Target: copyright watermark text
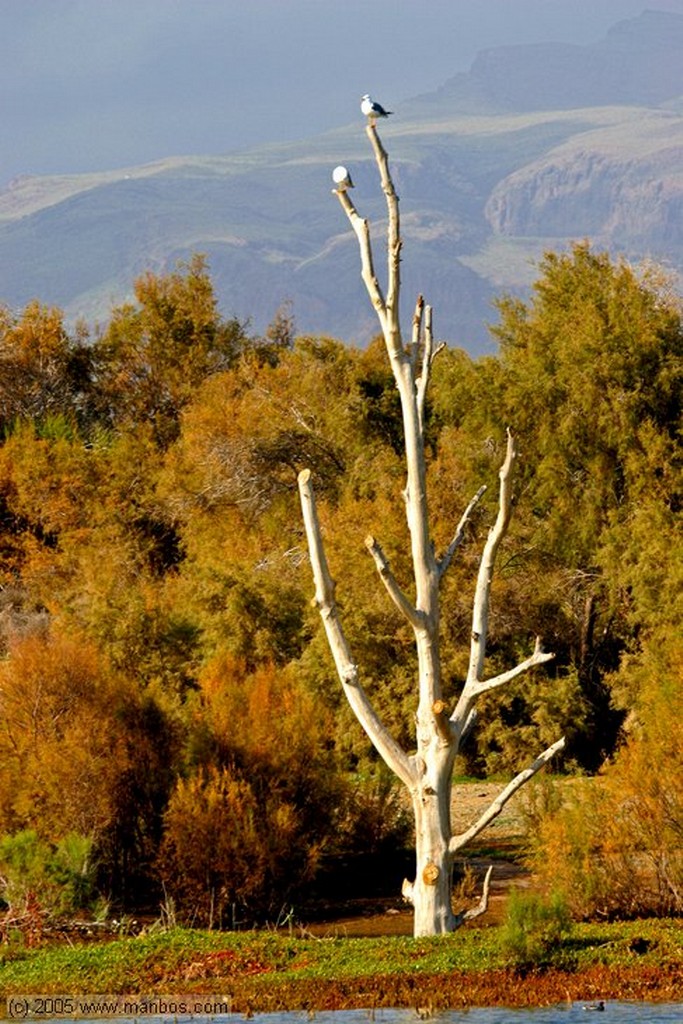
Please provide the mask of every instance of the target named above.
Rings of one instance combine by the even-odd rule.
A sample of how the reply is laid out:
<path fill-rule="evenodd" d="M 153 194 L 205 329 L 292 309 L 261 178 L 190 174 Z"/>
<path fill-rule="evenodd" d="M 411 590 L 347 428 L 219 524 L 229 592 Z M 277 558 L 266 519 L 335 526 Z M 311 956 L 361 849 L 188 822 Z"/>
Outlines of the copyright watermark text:
<path fill-rule="evenodd" d="M 230 996 L 188 995 L 149 996 L 107 995 L 18 995 L 6 996 L 4 1012 L 0 1002 L 0 1020 L 22 1021 L 43 1020 L 58 1018 L 85 1019 L 112 1017 L 170 1016 L 175 1017 L 213 1017 L 230 1014 L 233 1010 Z"/>

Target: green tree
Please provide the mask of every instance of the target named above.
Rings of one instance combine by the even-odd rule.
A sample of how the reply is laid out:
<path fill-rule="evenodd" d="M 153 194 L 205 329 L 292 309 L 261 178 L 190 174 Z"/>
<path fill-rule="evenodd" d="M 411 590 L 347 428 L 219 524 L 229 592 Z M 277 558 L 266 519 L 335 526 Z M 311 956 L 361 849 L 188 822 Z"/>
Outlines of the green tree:
<path fill-rule="evenodd" d="M 681 502 L 680 407 L 683 342 L 681 306 L 655 272 L 641 272 L 581 243 L 565 254 L 546 254 L 529 303 L 505 298 L 499 304 L 500 322 L 492 329 L 501 346 L 500 356 L 472 365 L 465 357 L 449 358 L 436 371 L 434 417 L 443 424 L 438 443 L 441 461 L 453 450 L 465 480 L 497 456 L 492 440 L 506 423 L 515 423 L 521 449 L 517 510 L 506 546 L 507 559 L 494 590 L 491 657 L 509 656 L 523 634 L 540 634 L 556 653 L 552 684 L 533 689 L 511 686 L 494 717 L 484 712 L 477 752 L 492 766 L 508 763 L 513 752 L 501 746 L 500 716 L 519 727 L 515 734 L 549 729 L 548 715 L 559 718 L 568 738 L 568 758 L 593 771 L 615 747 L 624 712 L 611 691 L 611 676 L 653 612 L 659 586 L 667 595 L 666 610 L 676 606 L 676 519 Z M 470 397 L 475 390 L 481 400 L 474 404 Z M 670 621 L 680 622 L 680 609 Z"/>
<path fill-rule="evenodd" d="M 93 399 L 98 418 L 102 423 L 120 426 L 151 425 L 157 442 L 163 449 L 177 437 L 180 413 L 204 378 L 231 366 L 245 342 L 244 328 L 235 320 L 225 322 L 219 313 L 213 288 L 203 256 L 196 255 L 171 274 L 160 276 L 147 272 L 135 282 L 136 303 L 115 309 L 107 329 L 94 345 L 97 385 Z"/>

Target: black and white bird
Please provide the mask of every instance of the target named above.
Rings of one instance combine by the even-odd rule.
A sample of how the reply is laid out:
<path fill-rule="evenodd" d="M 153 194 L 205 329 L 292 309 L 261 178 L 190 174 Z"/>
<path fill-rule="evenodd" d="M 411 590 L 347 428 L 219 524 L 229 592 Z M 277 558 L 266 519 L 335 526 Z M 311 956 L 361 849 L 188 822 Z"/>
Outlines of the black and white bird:
<path fill-rule="evenodd" d="M 333 171 L 332 176 L 337 192 L 344 192 L 349 188 L 353 188 L 354 185 L 349 172 L 345 166 L 339 164 Z"/>
<path fill-rule="evenodd" d="M 605 1011 L 605 1005 L 603 999 L 595 1003 L 582 1006 L 585 1011 Z"/>
<path fill-rule="evenodd" d="M 371 96 L 369 94 L 365 94 L 362 98 L 361 103 L 361 112 L 370 119 L 386 117 L 393 113 L 392 111 L 387 111 L 378 103 L 372 100 Z"/>

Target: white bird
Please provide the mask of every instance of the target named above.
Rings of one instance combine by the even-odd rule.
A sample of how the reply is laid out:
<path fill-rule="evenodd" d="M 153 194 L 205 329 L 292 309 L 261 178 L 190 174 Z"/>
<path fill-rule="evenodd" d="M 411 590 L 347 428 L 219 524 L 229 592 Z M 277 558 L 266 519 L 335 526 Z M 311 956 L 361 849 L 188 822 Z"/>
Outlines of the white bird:
<path fill-rule="evenodd" d="M 333 170 L 332 177 L 336 187 L 336 191 L 343 192 L 349 188 L 353 188 L 354 185 L 349 172 L 345 166 L 339 165 Z"/>
<path fill-rule="evenodd" d="M 393 113 L 392 111 L 387 111 L 378 103 L 372 100 L 371 96 L 369 94 L 365 94 L 362 98 L 361 103 L 361 112 L 369 118 L 374 120 L 379 117 L 386 117 Z"/>

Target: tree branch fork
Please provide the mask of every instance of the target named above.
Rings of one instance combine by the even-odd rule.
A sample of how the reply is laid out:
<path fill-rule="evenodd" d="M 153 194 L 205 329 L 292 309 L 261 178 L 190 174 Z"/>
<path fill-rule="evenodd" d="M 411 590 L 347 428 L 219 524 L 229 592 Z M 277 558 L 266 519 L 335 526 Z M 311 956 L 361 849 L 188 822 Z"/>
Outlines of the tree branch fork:
<path fill-rule="evenodd" d="M 336 585 L 328 569 L 309 469 L 299 473 L 299 489 L 316 589 L 314 601 L 324 622 L 337 670 L 344 688 L 354 688 L 355 695 L 352 705 L 366 732 L 388 765 L 412 791 L 420 785 L 425 769 L 421 758 L 410 758 L 383 725 L 367 694 L 360 684 L 358 667 L 351 657 L 334 597 Z M 448 704 L 440 697 L 433 702 L 431 709 L 441 741 L 457 748 L 466 731 L 464 718 L 469 718 L 476 698 L 489 690 L 502 686 L 538 665 L 550 661 L 555 655 L 543 652 L 538 637 L 533 654 L 513 668 L 488 680 L 466 683 L 454 712 L 448 717 Z M 527 769 L 518 774 L 468 830 L 450 840 L 449 851 L 453 855 L 474 838 L 498 815 L 511 797 L 556 754 L 565 748 L 564 737 L 545 750 Z M 425 629 L 425 616 L 407 598 L 397 583 L 386 558 L 375 538 L 370 535 L 364 541 L 376 564 L 380 577 L 396 607 L 401 611 L 417 631 Z"/>

